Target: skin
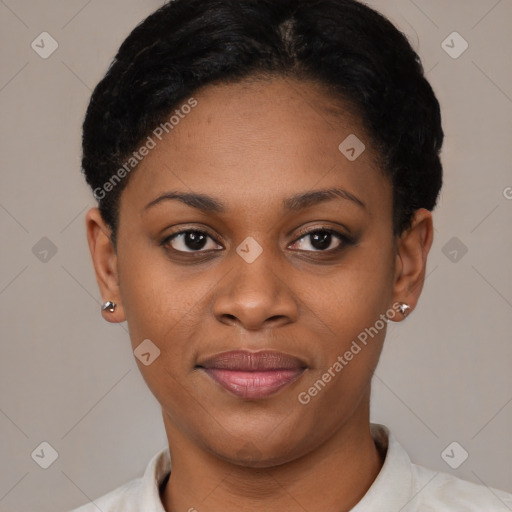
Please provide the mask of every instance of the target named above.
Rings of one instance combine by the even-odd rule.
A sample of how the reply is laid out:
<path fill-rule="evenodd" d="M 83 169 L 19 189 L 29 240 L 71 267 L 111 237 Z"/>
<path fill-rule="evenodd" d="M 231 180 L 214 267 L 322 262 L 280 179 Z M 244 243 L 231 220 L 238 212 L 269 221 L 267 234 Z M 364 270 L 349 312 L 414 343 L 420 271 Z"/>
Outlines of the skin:
<path fill-rule="evenodd" d="M 352 341 L 398 301 L 416 307 L 423 284 L 427 258 L 434 236 L 430 211 L 416 210 L 411 228 L 396 238 L 392 232 L 392 191 L 390 182 L 378 168 L 377 157 L 359 118 L 341 105 L 333 112 L 333 97 L 319 85 L 279 78 L 206 87 L 194 94 L 199 104 L 140 163 L 121 195 L 117 253 L 110 240 L 110 231 L 95 207 L 86 216 L 87 235 L 101 296 L 118 304 L 115 312 L 102 312 L 109 323 L 127 320 L 133 349 L 149 338 L 162 352 L 148 367 L 136 360 L 145 381 L 161 405 L 172 461 L 172 474 L 160 496 L 167 512 L 187 511 L 193 507 L 202 512 L 349 510 L 363 497 L 383 465 L 369 430 L 370 383 L 385 338 L 385 327 L 305 406 L 298 401 L 299 392 L 307 391 L 351 345 Z M 308 367 L 299 379 L 266 399 L 243 399 L 231 394 L 195 367 L 200 359 L 226 350 L 241 349 L 270 349 L 288 353 L 305 361 Z M 328 188 L 342 188 L 363 201 L 365 208 L 350 199 L 333 198 L 290 213 L 283 210 L 283 200 L 293 195 Z M 203 193 L 225 203 L 225 213 L 206 213 L 176 200 L 165 200 L 146 210 L 146 205 L 167 191 Z M 160 242 L 178 230 L 199 229 L 209 234 L 198 258 L 183 235 L 161 247 Z M 330 228 L 355 238 L 351 245 L 333 236 L 323 249 L 299 229 L 318 230 Z M 338 145 L 351 133 L 366 143 L 366 150 L 352 163 L 339 151 Z M 241 258 L 235 249 L 250 235 L 264 250 L 252 264 Z M 404 319 L 398 312 L 392 321 Z"/>

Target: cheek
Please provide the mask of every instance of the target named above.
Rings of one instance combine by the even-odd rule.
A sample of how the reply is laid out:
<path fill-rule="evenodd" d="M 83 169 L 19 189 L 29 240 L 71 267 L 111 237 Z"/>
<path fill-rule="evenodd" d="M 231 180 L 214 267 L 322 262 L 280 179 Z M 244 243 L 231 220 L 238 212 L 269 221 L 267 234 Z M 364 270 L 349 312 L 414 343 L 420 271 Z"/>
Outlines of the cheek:
<path fill-rule="evenodd" d="M 149 259 L 145 259 L 145 265 L 132 264 L 125 267 L 126 273 L 123 277 L 122 286 L 122 297 L 129 329 L 131 343 L 139 369 L 148 387 L 157 400 L 178 425 L 183 412 L 174 417 L 173 411 L 183 411 L 190 407 L 190 399 L 191 391 L 188 386 L 191 369 L 194 364 L 194 346 L 189 341 L 193 332 L 194 313 L 200 293 L 191 286 L 186 286 L 176 280 L 175 273 L 160 266 L 158 262 L 151 264 Z M 146 364 L 148 358 L 138 358 L 136 353 L 141 352 L 138 347 L 145 340 L 150 340 L 149 351 L 158 355 L 149 357 L 150 364 Z"/>
<path fill-rule="evenodd" d="M 393 257 L 391 248 L 378 250 L 368 243 L 364 241 L 365 246 L 360 247 L 326 278 L 322 278 L 322 282 L 317 282 L 316 292 L 307 299 L 308 305 L 325 325 L 324 329 L 329 335 L 325 337 L 329 353 L 342 350 L 365 329 L 373 325 L 390 306 L 393 288 L 393 278 L 392 265 Z"/>
<path fill-rule="evenodd" d="M 136 339 L 141 337 L 148 338 L 152 336 L 161 340 L 164 334 L 185 315 L 190 306 L 188 296 L 194 292 L 190 287 L 179 285 L 179 271 L 172 267 L 165 257 L 164 249 L 156 247 L 150 247 L 141 242 L 142 235 L 138 235 L 140 240 L 135 243 L 125 242 L 119 249 L 119 281 L 122 300 L 131 334 Z"/>
<path fill-rule="evenodd" d="M 200 338 L 203 330 L 201 324 L 205 319 L 205 298 L 211 288 L 219 278 L 211 279 L 208 273 L 195 273 L 191 268 L 182 270 L 168 261 L 162 249 L 153 249 L 136 248 L 134 244 L 129 251 L 120 252 L 119 268 L 120 290 L 128 324 L 132 348 L 137 353 L 137 348 L 145 340 L 150 340 L 154 351 L 159 354 L 150 365 L 145 365 L 144 361 L 136 360 L 139 368 L 150 389 L 161 403 L 178 400 L 184 393 L 181 388 L 188 378 L 195 363 L 197 347 L 194 341 Z"/>
<path fill-rule="evenodd" d="M 305 392 L 304 400 L 312 404 L 312 409 L 327 404 L 331 407 L 344 409 L 345 413 L 357 404 L 368 385 L 381 353 L 387 326 L 383 316 L 391 305 L 393 275 L 392 270 L 393 253 L 391 246 L 378 250 L 379 242 L 366 242 L 332 274 L 331 279 L 323 279 L 317 288 L 318 292 L 308 298 L 307 303 L 312 313 L 310 317 L 315 323 L 310 329 L 318 335 L 316 342 L 319 348 L 316 360 L 317 364 L 308 377 L 306 386 L 301 390 Z"/>

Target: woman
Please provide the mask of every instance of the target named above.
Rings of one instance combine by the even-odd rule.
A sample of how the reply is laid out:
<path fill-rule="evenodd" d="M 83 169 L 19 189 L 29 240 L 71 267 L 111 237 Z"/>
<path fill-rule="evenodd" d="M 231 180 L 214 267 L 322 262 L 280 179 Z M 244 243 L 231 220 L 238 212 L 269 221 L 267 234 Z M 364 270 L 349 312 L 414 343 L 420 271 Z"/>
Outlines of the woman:
<path fill-rule="evenodd" d="M 77 511 L 156 511 L 387 511 L 510 510 L 510 495 L 414 465 L 388 429 L 369 421 L 370 382 L 381 352 L 388 321 L 400 322 L 415 309 L 423 286 L 427 257 L 433 238 L 432 214 L 442 183 L 442 168 L 439 156 L 443 138 L 439 106 L 418 59 L 404 36 L 384 17 L 355 0 L 173 0 L 149 17 L 125 40 L 107 74 L 94 91 L 84 123 L 82 168 L 100 206 L 86 213 L 87 236 L 108 322 L 128 322 L 132 347 L 144 379 L 161 406 L 169 448 L 155 455 L 142 476 Z"/>

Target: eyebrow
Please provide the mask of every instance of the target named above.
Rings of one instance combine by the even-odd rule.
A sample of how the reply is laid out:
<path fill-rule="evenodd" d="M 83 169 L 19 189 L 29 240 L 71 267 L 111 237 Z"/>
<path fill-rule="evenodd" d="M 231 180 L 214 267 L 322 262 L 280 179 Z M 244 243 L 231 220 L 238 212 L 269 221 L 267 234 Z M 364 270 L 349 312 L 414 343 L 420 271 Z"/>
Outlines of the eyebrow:
<path fill-rule="evenodd" d="M 336 188 L 329 188 L 301 193 L 291 196 L 283 201 L 283 207 L 286 213 L 296 212 L 323 202 L 329 201 L 335 199 L 342 199 L 351 201 L 360 207 L 366 209 L 365 203 L 353 194 L 344 189 Z M 189 206 L 200 210 L 206 213 L 225 213 L 227 209 L 226 205 L 221 201 L 205 194 L 191 193 L 185 193 L 177 191 L 169 191 L 153 200 L 144 207 L 144 212 L 165 201 L 172 200 L 177 200 Z"/>

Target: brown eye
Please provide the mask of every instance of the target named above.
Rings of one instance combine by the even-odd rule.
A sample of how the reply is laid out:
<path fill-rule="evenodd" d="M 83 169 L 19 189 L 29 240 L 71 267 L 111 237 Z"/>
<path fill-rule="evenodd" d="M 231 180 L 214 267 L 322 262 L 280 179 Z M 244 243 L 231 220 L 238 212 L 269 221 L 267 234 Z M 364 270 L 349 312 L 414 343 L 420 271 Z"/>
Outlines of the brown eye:
<path fill-rule="evenodd" d="M 176 233 L 166 238 L 162 243 L 162 245 L 169 246 L 174 250 L 180 252 L 200 252 L 210 250 L 214 250 L 220 247 L 210 236 L 209 234 L 203 231 L 193 230 L 185 230 Z"/>
<path fill-rule="evenodd" d="M 300 238 L 291 245 L 303 244 L 299 247 L 298 250 L 313 252 L 333 252 L 351 243 L 351 240 L 345 235 L 334 230 L 324 228 L 322 229 L 316 229 L 302 234 Z"/>

